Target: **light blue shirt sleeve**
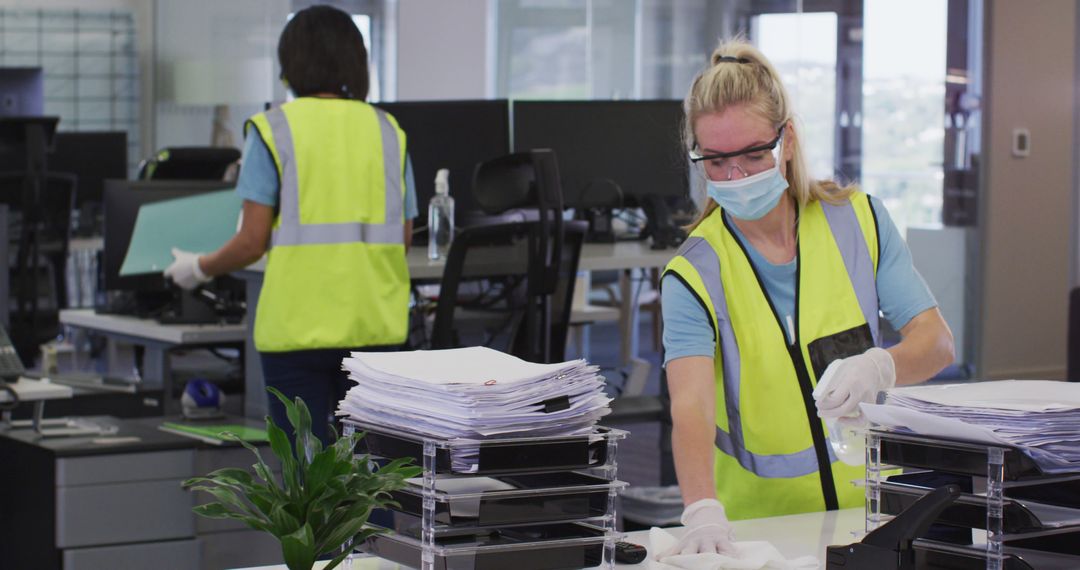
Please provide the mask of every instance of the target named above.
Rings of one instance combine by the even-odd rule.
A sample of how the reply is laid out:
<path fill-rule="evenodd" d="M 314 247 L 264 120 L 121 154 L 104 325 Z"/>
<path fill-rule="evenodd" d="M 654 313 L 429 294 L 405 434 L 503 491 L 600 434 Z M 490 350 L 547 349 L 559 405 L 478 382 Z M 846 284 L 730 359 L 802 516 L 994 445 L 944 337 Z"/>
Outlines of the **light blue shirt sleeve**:
<path fill-rule="evenodd" d="M 680 279 L 671 274 L 666 274 L 661 281 L 661 308 L 663 323 L 664 364 L 678 358 L 693 356 L 706 356 L 711 358 L 715 356 L 715 342 L 709 316 L 705 309 L 694 295 Z"/>
<path fill-rule="evenodd" d="M 871 196 L 871 204 L 877 220 L 880 250 L 877 277 L 876 281 L 881 313 L 894 329 L 898 331 L 917 315 L 925 310 L 938 306 L 936 301 L 922 277 L 914 267 L 910 251 L 881 201 Z"/>
<path fill-rule="evenodd" d="M 271 207 L 277 207 L 280 185 L 277 169 L 270 152 L 257 132 L 252 131 L 246 139 L 243 154 L 243 163 L 237 183 L 237 191 L 241 199 L 248 200 Z M 404 218 L 407 220 L 416 218 L 418 214 L 417 196 L 411 159 L 407 155 L 404 176 L 405 191 L 404 204 Z"/>
<path fill-rule="evenodd" d="M 238 177 L 236 190 L 241 199 L 250 201 L 271 207 L 277 207 L 280 183 L 276 165 L 269 150 L 258 133 L 252 128 L 246 138 L 241 169 Z"/>

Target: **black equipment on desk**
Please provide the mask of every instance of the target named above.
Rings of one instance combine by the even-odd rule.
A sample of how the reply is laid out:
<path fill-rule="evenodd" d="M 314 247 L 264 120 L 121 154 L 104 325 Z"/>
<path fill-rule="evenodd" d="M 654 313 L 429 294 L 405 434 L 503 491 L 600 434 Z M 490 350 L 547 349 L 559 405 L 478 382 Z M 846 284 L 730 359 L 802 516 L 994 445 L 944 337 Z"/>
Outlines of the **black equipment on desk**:
<path fill-rule="evenodd" d="M 241 157 L 241 153 L 238 149 L 230 147 L 171 147 L 160 150 L 155 156 L 145 160 L 140 164 L 138 178 L 142 180 L 199 180 L 218 181 L 223 180 L 230 166 L 236 163 Z"/>
<path fill-rule="evenodd" d="M 826 554 L 826 570 L 866 569 L 885 570 L 916 570 L 916 553 L 912 542 L 924 535 L 942 512 L 961 495 L 960 486 L 948 485 L 936 489 L 923 497 L 893 519 L 869 533 L 859 542 L 844 546 L 828 546 Z"/>

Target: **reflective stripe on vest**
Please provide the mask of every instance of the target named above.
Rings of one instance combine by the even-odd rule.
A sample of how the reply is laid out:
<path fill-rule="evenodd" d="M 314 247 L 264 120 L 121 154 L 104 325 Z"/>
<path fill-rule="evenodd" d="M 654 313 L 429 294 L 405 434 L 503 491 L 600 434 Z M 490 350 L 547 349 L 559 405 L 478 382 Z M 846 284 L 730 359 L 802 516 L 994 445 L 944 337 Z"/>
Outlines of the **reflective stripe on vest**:
<path fill-rule="evenodd" d="M 283 109 L 277 108 L 265 113 L 272 134 L 281 167 L 279 226 L 272 231 L 271 246 L 357 243 L 380 244 L 403 244 L 404 237 L 402 189 L 402 173 L 397 132 L 383 111 L 374 109 L 379 119 L 383 150 L 383 164 L 385 180 L 385 212 L 384 223 L 378 224 L 357 222 L 314 224 L 302 224 L 300 220 L 299 203 L 299 183 L 292 134 Z"/>
<path fill-rule="evenodd" d="M 724 453 L 736 459 L 743 468 L 762 478 L 792 478 L 818 472 L 819 466 L 815 448 L 811 446 L 797 452 L 783 455 L 768 455 L 756 454 L 749 450 L 744 439 L 740 408 L 741 372 L 741 360 L 727 305 L 718 254 L 705 237 L 691 236 L 684 243 L 676 255 L 685 258 L 698 274 L 709 298 L 717 329 L 720 355 L 723 360 L 723 380 L 726 411 L 730 433 L 716 426 L 715 446 Z M 823 210 L 844 261 L 863 315 L 870 326 L 876 344 L 879 338 L 878 321 L 878 305 L 874 265 L 852 204 L 830 205 L 822 202 Z M 830 446 L 828 450 L 830 461 L 836 460 Z"/>
<path fill-rule="evenodd" d="M 840 204 L 830 204 L 822 201 L 821 205 L 843 259 L 864 316 L 871 329 L 875 346 L 880 346 L 879 307 L 876 285 L 876 265 L 870 253 L 854 208 L 850 203 Z"/>

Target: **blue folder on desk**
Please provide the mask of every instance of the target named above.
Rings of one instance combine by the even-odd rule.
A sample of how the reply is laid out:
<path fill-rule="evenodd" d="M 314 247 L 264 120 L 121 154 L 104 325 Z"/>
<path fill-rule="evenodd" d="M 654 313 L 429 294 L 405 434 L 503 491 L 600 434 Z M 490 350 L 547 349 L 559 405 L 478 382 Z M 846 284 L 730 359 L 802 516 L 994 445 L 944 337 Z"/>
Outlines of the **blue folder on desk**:
<path fill-rule="evenodd" d="M 236 233 L 238 216 L 241 210 L 242 200 L 233 189 L 141 205 L 136 220 L 129 247 L 120 270 L 120 275 L 129 275 L 162 272 L 174 260 L 170 251 L 173 247 L 192 252 L 208 252 L 216 250 Z"/>

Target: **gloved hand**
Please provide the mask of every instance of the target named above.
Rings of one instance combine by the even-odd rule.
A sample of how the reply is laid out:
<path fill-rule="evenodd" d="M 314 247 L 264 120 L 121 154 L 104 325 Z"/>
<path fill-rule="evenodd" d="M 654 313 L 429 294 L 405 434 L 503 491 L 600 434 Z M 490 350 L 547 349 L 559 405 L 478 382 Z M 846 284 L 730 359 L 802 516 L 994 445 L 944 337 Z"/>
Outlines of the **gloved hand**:
<path fill-rule="evenodd" d="M 834 361 L 828 366 L 813 393 L 818 411 L 818 416 L 822 418 L 855 417 L 860 416 L 859 403 L 875 403 L 879 392 L 891 389 L 896 381 L 895 366 L 892 356 L 884 349 L 874 347 L 861 354 Z"/>
<path fill-rule="evenodd" d="M 659 554 L 658 559 L 680 554 L 717 553 L 734 553 L 734 534 L 721 503 L 715 499 L 701 499 L 685 508 L 680 521 L 688 529 L 676 545 Z"/>
<path fill-rule="evenodd" d="M 175 261 L 165 269 L 164 274 L 180 287 L 187 290 L 193 289 L 199 285 L 208 282 L 211 278 L 203 273 L 198 261 L 201 254 L 184 251 L 173 247 L 171 251 Z"/>

